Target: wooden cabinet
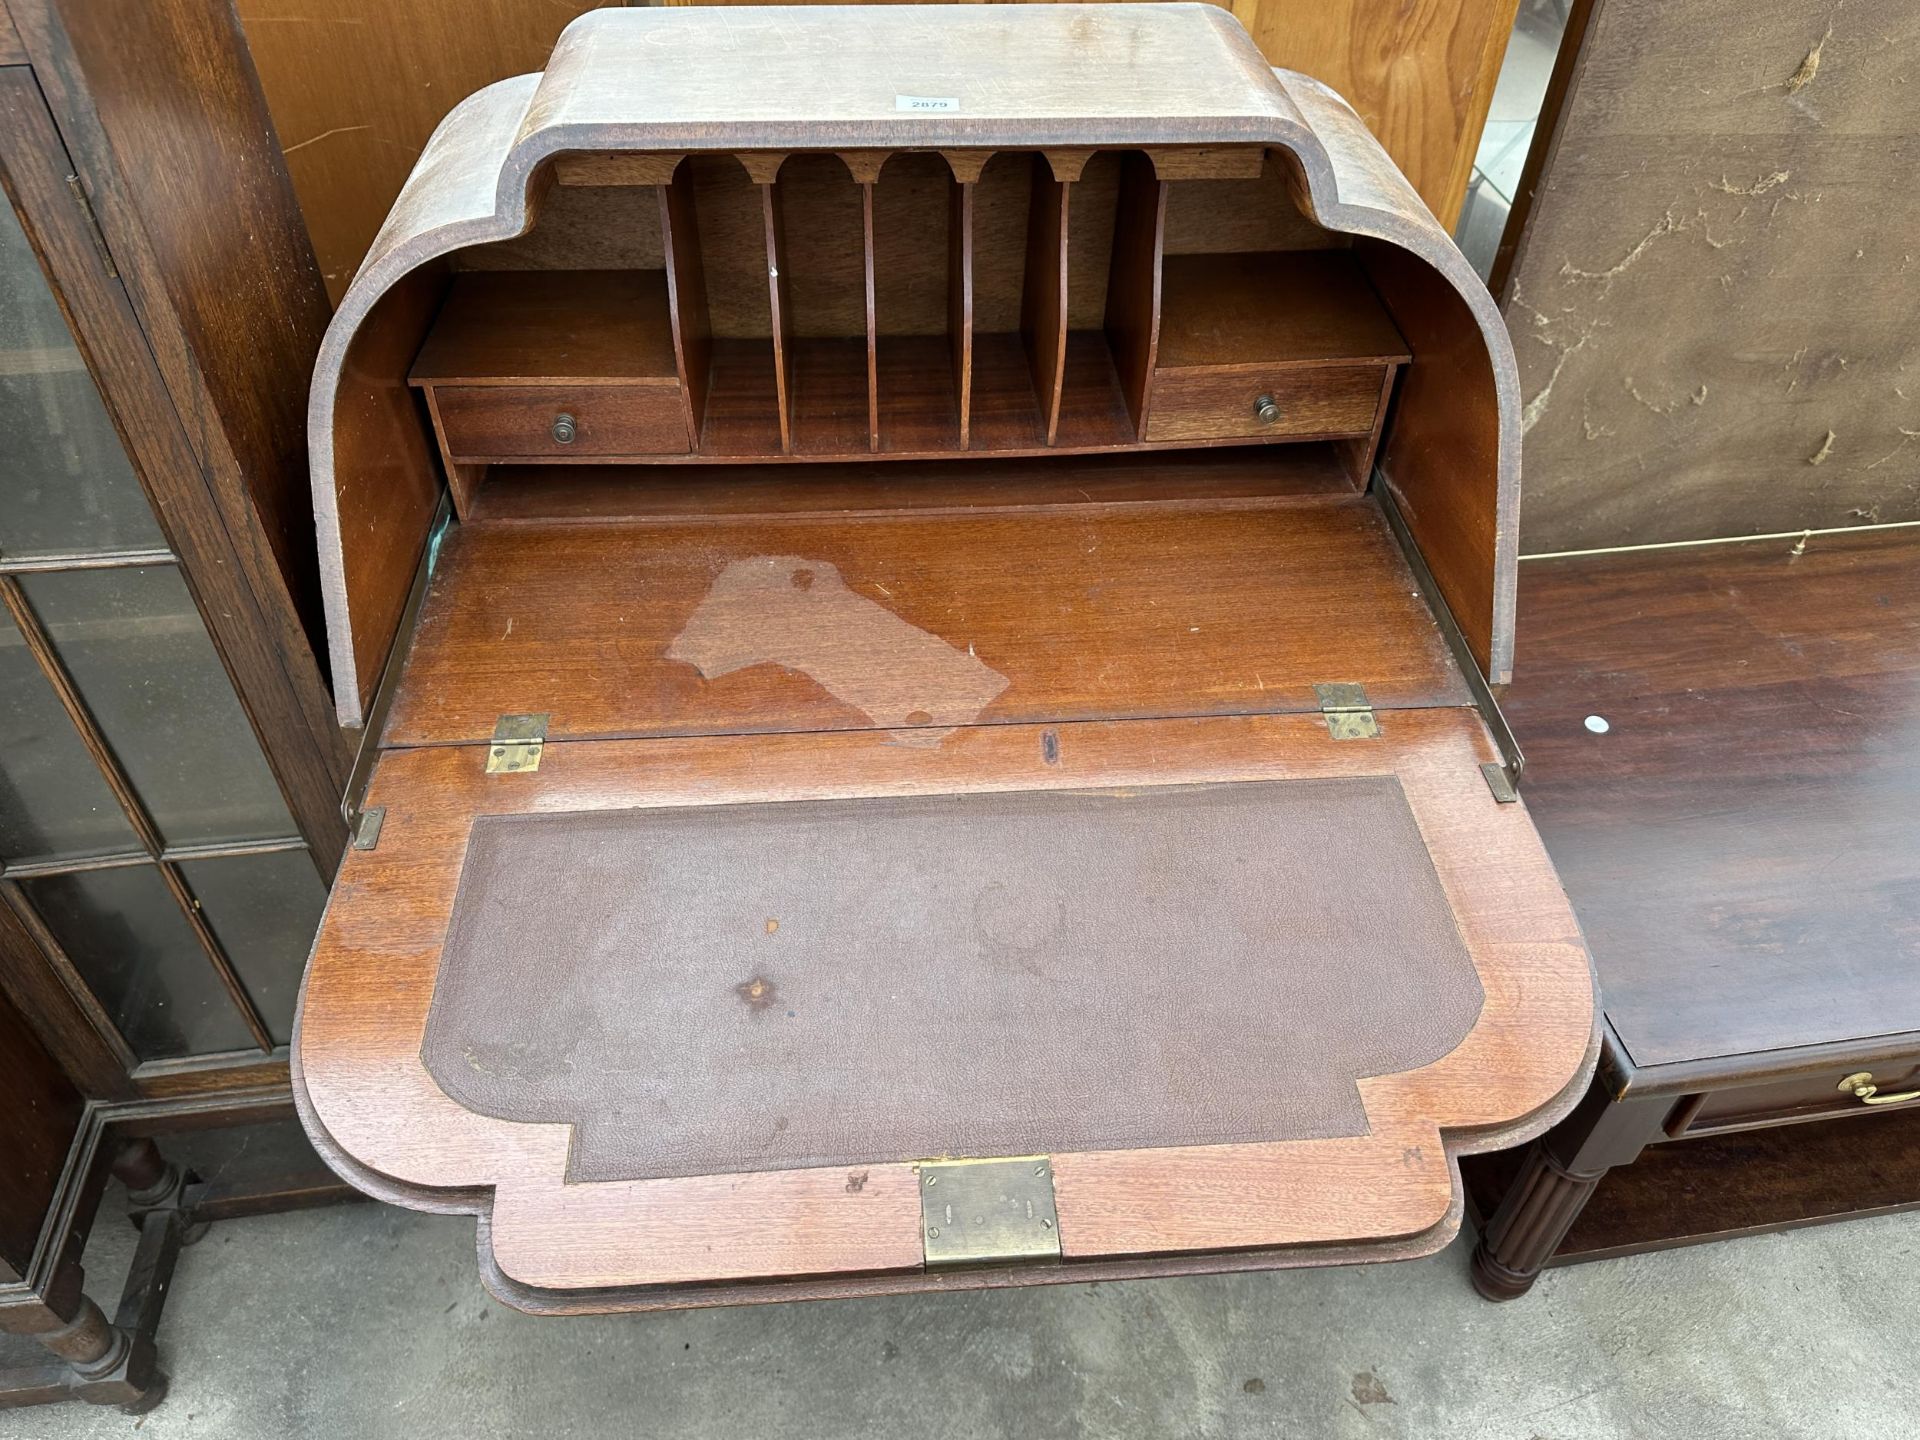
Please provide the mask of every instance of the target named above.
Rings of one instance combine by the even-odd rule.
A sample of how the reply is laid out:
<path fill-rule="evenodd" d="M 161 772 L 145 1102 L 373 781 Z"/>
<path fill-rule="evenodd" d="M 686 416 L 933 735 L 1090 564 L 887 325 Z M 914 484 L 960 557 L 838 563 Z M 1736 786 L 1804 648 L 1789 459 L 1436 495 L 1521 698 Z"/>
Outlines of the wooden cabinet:
<path fill-rule="evenodd" d="M 1590 1099 L 1524 1155 L 1469 1161 L 1474 1196 L 1486 1219 L 1474 1277 L 1488 1298 L 1508 1299 L 1529 1289 L 1544 1265 L 1920 1205 L 1920 965 L 1920 764 L 1910 740 L 1920 706 L 1920 551 L 1912 529 L 1894 528 L 1541 559 L 1524 565 L 1526 666 L 1507 702 L 1532 757 L 1527 792 L 1592 944 L 1605 1000 L 1603 1061 Z"/>
<path fill-rule="evenodd" d="M 1508 668 L 1519 425 L 1510 348 L 1485 291 L 1350 110 L 1311 80 L 1271 69 L 1227 15 L 1203 6 L 770 11 L 600 11 L 573 24 L 544 73 L 481 90 L 448 117 L 327 332 L 311 396 L 317 513 L 339 713 L 379 750 L 307 976 L 295 1092 L 315 1141 L 344 1176 L 400 1204 L 480 1213 L 487 1285 L 531 1310 L 635 1308 L 1306 1264 L 1426 1253 L 1458 1225 L 1457 1154 L 1539 1132 L 1577 1097 L 1595 1048 L 1589 960 L 1523 804 L 1484 683 Z"/>
<path fill-rule="evenodd" d="M 338 802 L 350 759 L 309 629 L 322 623 L 299 419 L 306 371 L 326 320 L 326 302 L 232 16 L 209 4 L 158 4 L 110 18 L 96 7 L 8 0 L 15 45 L 0 66 L 0 369 L 0 709 L 9 739 L 0 758 L 0 908 L 5 908 L 4 983 L 88 1099 L 164 1104 L 193 1094 L 212 1117 L 215 1095 L 284 1091 L 299 970 L 345 835 Z"/>

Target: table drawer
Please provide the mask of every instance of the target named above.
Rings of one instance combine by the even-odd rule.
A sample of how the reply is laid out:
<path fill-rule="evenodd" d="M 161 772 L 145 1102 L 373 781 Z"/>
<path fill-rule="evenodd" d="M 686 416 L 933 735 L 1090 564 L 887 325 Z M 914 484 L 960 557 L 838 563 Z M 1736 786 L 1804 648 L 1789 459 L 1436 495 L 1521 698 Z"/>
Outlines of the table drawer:
<path fill-rule="evenodd" d="M 1689 1117 L 1679 1134 L 1691 1136 L 1870 1111 L 1920 1109 L 1920 1056 L 1908 1056 L 1708 1093 Z M 1866 1099 L 1855 1091 L 1862 1086 L 1874 1087 Z M 1901 1100 L 1911 1093 L 1918 1098 Z"/>
<path fill-rule="evenodd" d="M 447 449 L 455 459 L 554 458 L 686 453 L 690 445 L 680 387 L 674 384 L 581 386 L 436 386 L 433 395 Z"/>
<path fill-rule="evenodd" d="M 1195 370 L 1160 370 L 1155 374 L 1145 439 L 1150 442 L 1222 438 L 1261 438 L 1364 435 L 1372 430 L 1382 400 L 1387 367 L 1378 365 L 1296 367 L 1248 365 Z"/>

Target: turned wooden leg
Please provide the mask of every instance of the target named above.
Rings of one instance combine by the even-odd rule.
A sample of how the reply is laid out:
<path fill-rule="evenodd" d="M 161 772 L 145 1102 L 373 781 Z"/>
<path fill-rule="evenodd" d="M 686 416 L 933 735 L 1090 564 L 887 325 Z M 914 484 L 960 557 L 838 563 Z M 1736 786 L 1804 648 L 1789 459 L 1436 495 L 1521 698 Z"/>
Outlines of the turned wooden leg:
<path fill-rule="evenodd" d="M 28 1335 L 65 1363 L 71 1373 L 70 1392 L 92 1403 L 118 1406 L 130 1413 L 143 1413 L 164 1398 L 167 1380 L 158 1367 L 152 1336 L 112 1323 L 93 1299 L 76 1289 L 71 1299 L 59 1305 L 43 1303 L 12 1312 L 8 1329 Z"/>
<path fill-rule="evenodd" d="M 1657 1136 L 1672 1099 L 1616 1099 L 1597 1083 L 1568 1119 L 1529 1146 L 1518 1176 L 1484 1225 L 1470 1262 L 1470 1278 L 1478 1294 L 1491 1301 L 1508 1301 L 1527 1293 L 1560 1245 L 1608 1169 L 1630 1161 Z"/>
<path fill-rule="evenodd" d="M 135 1223 L 139 1223 L 142 1212 L 178 1203 L 188 1182 L 187 1174 L 178 1166 L 167 1160 L 151 1138 L 140 1138 L 126 1141 L 116 1152 L 110 1170 L 127 1188 L 130 1209 Z"/>

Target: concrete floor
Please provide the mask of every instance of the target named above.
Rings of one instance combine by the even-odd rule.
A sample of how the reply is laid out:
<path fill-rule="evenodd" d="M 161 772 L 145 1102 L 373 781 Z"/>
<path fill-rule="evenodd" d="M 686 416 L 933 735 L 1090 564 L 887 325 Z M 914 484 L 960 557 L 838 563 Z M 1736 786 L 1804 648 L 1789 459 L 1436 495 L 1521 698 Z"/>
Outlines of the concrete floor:
<path fill-rule="evenodd" d="M 472 1223 L 364 1205 L 223 1223 L 184 1254 L 158 1339 L 173 1382 L 169 1400 L 141 1421 L 79 1404 L 0 1415 L 0 1436 L 229 1440 L 418 1440 L 478 1436 L 924 1437 L 1416 1437 L 1420 1440 L 1580 1440 L 1584 1437 L 1910 1440 L 1920 1433 L 1920 1351 L 1912 1342 L 1920 1309 L 1920 1214 L 1861 1221 L 1550 1272 L 1530 1298 L 1496 1308 L 1467 1289 L 1464 1243 L 1426 1261 L 1392 1266 L 570 1320 L 533 1320 L 486 1299 L 475 1280 Z M 96 1294 L 111 1295 L 129 1250 L 130 1229 L 103 1220 L 88 1258 Z"/>

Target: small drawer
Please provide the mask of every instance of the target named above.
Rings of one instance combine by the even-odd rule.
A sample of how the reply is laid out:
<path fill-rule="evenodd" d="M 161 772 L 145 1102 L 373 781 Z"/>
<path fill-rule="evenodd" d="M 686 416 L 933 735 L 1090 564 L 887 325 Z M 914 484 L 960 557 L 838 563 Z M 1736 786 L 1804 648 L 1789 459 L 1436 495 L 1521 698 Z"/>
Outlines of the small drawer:
<path fill-rule="evenodd" d="M 456 459 L 562 458 L 686 453 L 690 446 L 680 386 L 669 383 L 645 385 L 563 386 L 435 386 L 432 392 L 448 452 Z"/>
<path fill-rule="evenodd" d="M 1381 402 L 1388 368 L 1381 365 L 1288 367 L 1248 365 L 1204 369 L 1162 369 L 1155 373 L 1145 437 L 1150 442 L 1206 439 L 1365 435 L 1372 430 Z"/>
<path fill-rule="evenodd" d="M 1678 1133 L 1691 1136 L 1828 1118 L 1865 1111 L 1920 1110 L 1920 1057 L 1909 1055 L 1866 1064 L 1707 1093 Z"/>

